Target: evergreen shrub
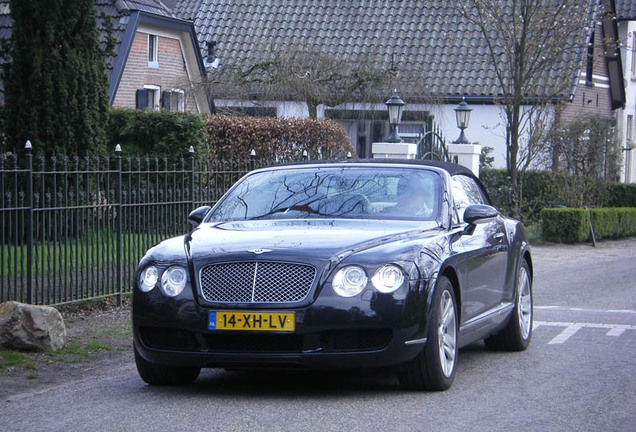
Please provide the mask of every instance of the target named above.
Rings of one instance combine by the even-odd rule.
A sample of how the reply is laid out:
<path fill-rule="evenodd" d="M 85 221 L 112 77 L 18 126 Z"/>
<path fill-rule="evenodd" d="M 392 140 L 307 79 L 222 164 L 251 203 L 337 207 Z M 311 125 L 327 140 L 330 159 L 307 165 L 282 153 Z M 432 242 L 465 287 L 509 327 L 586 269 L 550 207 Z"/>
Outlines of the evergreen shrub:
<path fill-rule="evenodd" d="M 480 180 L 484 185 L 494 205 L 505 215 L 518 217 L 525 222 L 536 222 L 540 220 L 540 212 L 544 208 L 562 204 L 555 192 L 564 174 L 545 171 L 528 171 L 524 173 L 521 191 L 521 203 L 519 207 L 519 214 L 515 214 L 515 201 L 514 190 L 505 170 L 497 169 L 482 169 L 480 173 Z"/>
<path fill-rule="evenodd" d="M 609 186 L 608 195 L 607 206 L 614 207 L 636 207 L 636 184 L 613 183 Z"/>
<path fill-rule="evenodd" d="M 9 152 L 22 151 L 27 140 L 31 141 L 35 154 L 55 154 L 96 155 L 104 152 L 105 132 L 109 102 L 109 84 L 105 69 L 105 51 L 100 44 L 95 5 L 95 0 L 56 1 L 48 0 L 12 0 L 2 2 L 7 7 L 12 21 L 10 38 L 0 43 L 3 65 L 2 72 L 6 120 L 3 139 L 0 143 L 0 151 Z"/>
<path fill-rule="evenodd" d="M 205 159 L 207 155 L 207 135 L 204 115 L 182 112 L 125 109 L 121 108 L 110 109 L 108 116 L 108 126 L 107 131 L 109 152 L 114 151 L 116 145 L 120 144 L 122 148 L 122 156 L 134 156 L 150 154 L 154 156 L 165 156 L 170 163 L 175 163 L 188 154 L 190 146 L 194 147 L 196 159 Z"/>

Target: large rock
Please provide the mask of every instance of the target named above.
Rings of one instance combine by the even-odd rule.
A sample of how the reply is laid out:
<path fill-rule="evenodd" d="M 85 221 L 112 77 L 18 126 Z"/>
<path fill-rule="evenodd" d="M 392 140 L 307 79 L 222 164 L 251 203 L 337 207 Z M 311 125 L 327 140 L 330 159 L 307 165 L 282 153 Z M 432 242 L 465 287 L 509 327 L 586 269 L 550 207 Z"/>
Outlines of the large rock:
<path fill-rule="evenodd" d="M 32 350 L 41 351 L 50 351 L 62 349 L 66 342 L 66 328 L 61 314 L 54 307 L 30 305 L 11 301 L 0 304 L 0 349 Z"/>

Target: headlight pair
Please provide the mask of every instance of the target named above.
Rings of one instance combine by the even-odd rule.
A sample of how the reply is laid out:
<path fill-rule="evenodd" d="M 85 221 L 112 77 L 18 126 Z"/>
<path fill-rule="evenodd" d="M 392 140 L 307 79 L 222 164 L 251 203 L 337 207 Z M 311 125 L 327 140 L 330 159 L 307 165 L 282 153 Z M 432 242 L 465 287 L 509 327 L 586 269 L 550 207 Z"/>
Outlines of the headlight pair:
<path fill-rule="evenodd" d="M 176 296 L 182 292 L 185 286 L 187 279 L 187 272 L 185 268 L 180 266 L 174 265 L 166 269 L 161 276 L 160 283 L 162 291 L 168 296 L 172 297 Z M 150 265 L 141 272 L 139 279 L 139 289 L 143 292 L 149 292 L 156 286 L 159 279 L 159 272 L 156 266 Z"/>
<path fill-rule="evenodd" d="M 344 297 L 352 297 L 363 291 L 367 284 L 368 280 L 365 270 L 362 267 L 354 265 L 350 265 L 340 269 L 334 276 L 332 280 L 332 286 L 337 294 Z M 392 264 L 387 264 L 378 268 L 371 279 L 371 281 L 375 289 L 383 293 L 392 293 L 401 287 L 404 281 L 404 274 L 401 268 Z"/>

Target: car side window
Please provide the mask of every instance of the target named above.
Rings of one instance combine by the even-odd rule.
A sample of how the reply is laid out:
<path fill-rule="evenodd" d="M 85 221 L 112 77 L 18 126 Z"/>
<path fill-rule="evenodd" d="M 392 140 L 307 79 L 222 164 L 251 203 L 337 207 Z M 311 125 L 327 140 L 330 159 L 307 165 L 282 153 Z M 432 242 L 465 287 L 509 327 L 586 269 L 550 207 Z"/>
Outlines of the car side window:
<path fill-rule="evenodd" d="M 475 204 L 489 204 L 478 184 L 470 177 L 463 175 L 456 175 L 451 178 L 451 184 L 455 207 L 460 221 L 463 221 L 464 210 L 470 205 Z"/>

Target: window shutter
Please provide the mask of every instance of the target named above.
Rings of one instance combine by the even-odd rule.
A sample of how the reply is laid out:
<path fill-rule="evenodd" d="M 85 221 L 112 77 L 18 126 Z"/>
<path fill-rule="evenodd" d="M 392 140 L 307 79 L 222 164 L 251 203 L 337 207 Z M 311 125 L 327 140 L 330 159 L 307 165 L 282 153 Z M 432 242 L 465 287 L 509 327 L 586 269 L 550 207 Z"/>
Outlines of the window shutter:
<path fill-rule="evenodd" d="M 148 98 L 148 90 L 144 89 L 138 89 L 136 92 L 136 108 L 139 109 L 146 109 L 148 106 L 147 102 Z"/>
<path fill-rule="evenodd" d="M 162 93 L 161 102 L 161 106 L 162 108 L 170 110 L 171 106 L 171 92 L 167 91 L 163 91 Z"/>

